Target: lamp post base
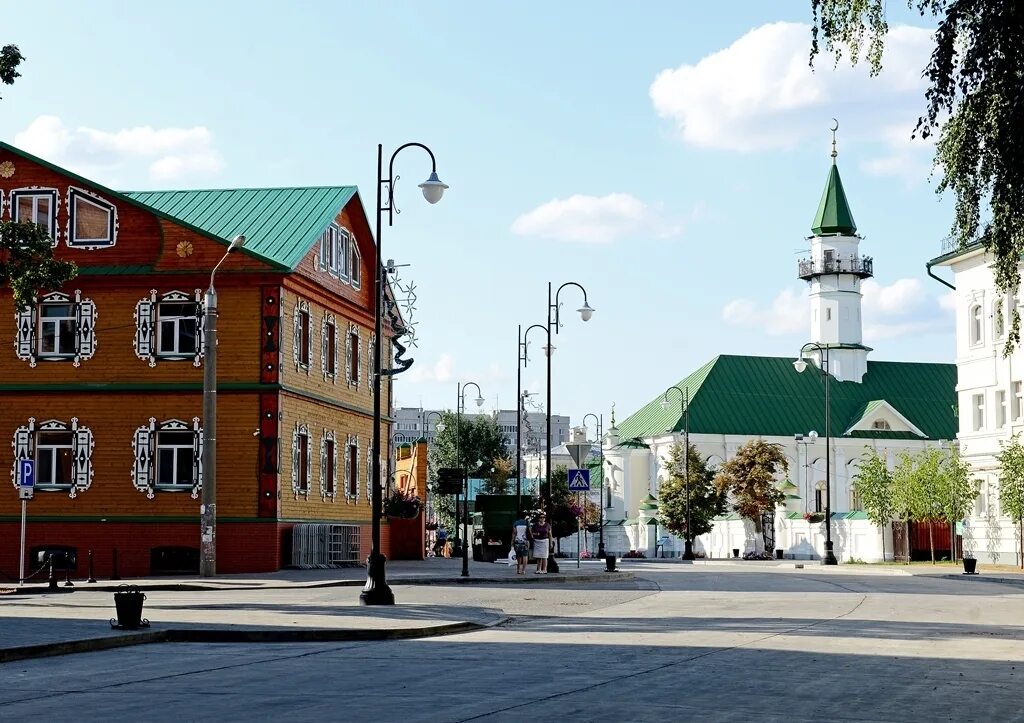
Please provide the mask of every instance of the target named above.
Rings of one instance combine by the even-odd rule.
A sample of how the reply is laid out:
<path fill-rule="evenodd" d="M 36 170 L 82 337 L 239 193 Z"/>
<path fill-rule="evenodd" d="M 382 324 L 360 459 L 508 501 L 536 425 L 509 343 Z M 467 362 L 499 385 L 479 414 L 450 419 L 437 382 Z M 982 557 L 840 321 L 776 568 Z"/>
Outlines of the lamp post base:
<path fill-rule="evenodd" d="M 598 550 L 597 554 L 598 558 L 602 559 L 607 556 L 605 546 L 603 541 L 599 542 Z"/>
<path fill-rule="evenodd" d="M 833 544 L 830 542 L 826 542 L 826 546 L 825 555 L 822 561 L 822 565 L 838 565 L 838 561 L 834 554 L 833 549 Z"/>
<path fill-rule="evenodd" d="M 686 538 L 684 545 L 684 551 L 682 557 L 683 560 L 691 560 L 691 561 L 695 559 L 692 547 L 692 541 Z"/>
<path fill-rule="evenodd" d="M 360 605 L 395 605 L 395 600 L 393 592 L 386 582 L 386 557 L 379 553 L 370 553 L 367 566 L 368 576 L 366 583 L 360 595 Z"/>

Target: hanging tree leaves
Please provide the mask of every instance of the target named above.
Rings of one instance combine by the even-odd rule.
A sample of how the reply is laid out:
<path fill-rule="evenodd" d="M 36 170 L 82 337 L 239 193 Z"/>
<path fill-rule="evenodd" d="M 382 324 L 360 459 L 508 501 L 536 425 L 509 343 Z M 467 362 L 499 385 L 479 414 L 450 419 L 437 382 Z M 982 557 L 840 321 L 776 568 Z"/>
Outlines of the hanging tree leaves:
<path fill-rule="evenodd" d="M 769 443 L 760 439 L 753 439 L 741 446 L 734 457 L 721 466 L 715 478 L 715 485 L 720 492 L 730 496 L 733 510 L 743 517 L 752 521 L 756 530 L 761 531 L 761 515 L 766 512 L 773 512 L 785 499 L 784 493 L 776 487 L 775 483 L 779 476 L 788 472 L 788 463 L 780 445 Z"/>
<path fill-rule="evenodd" d="M 934 50 L 923 74 L 930 83 L 925 95 L 925 110 L 913 132 L 925 138 L 938 131 L 935 165 L 943 173 L 936 192 L 952 191 L 956 199 L 951 235 L 961 247 L 980 241 L 993 256 L 996 287 L 1001 294 L 1016 293 L 1021 280 L 1018 266 L 1024 246 L 1024 145 L 1019 140 L 1024 121 L 1024 3 L 1019 0 L 908 0 L 908 6 L 938 20 Z M 852 64 L 860 59 L 864 45 L 872 74 L 880 73 L 886 31 L 885 0 L 811 0 L 812 22 L 811 63 L 820 51 L 819 37 L 838 60 L 845 46 Z M 1020 341 L 1020 317 L 1014 306 L 1004 353 L 1009 354 Z"/>
<path fill-rule="evenodd" d="M 0 81 L 7 85 L 12 85 L 16 78 L 20 77 L 20 73 L 16 70 L 25 57 L 20 53 L 18 46 L 11 44 L 0 47 Z"/>
<path fill-rule="evenodd" d="M 10 285 L 16 309 L 23 309 L 33 305 L 37 291 L 58 289 L 77 275 L 77 265 L 70 261 L 56 259 L 53 254 L 53 244 L 44 227 L 33 223 L 0 222 L 0 284 Z"/>
<path fill-rule="evenodd" d="M 690 516 L 693 527 L 692 538 L 712 531 L 714 518 L 725 511 L 725 496 L 714 484 L 715 470 L 709 468 L 692 443 L 689 447 L 689 478 Z M 682 537 L 686 537 L 686 506 L 687 478 L 683 443 L 676 443 L 671 447 L 667 468 L 671 476 L 659 487 L 659 518 L 664 526 L 673 533 Z"/>

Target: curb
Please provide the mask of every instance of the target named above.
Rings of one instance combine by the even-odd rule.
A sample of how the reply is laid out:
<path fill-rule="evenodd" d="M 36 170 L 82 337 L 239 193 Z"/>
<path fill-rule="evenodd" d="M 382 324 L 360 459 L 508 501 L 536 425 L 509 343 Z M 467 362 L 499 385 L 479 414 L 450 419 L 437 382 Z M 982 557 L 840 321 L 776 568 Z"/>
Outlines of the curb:
<path fill-rule="evenodd" d="M 0 664 L 21 660 L 106 650 L 130 646 L 158 643 L 296 643 L 399 640 L 430 638 L 477 631 L 504 624 L 510 620 L 510 616 L 498 616 L 493 620 L 486 623 L 458 622 L 428 627 L 377 629 L 310 629 L 288 630 L 170 629 L 87 639 L 0 649 Z"/>
<path fill-rule="evenodd" d="M 922 573 L 917 576 L 954 580 L 970 580 L 976 582 L 985 582 L 1010 585 L 1019 587 L 1024 586 L 1024 579 L 1003 577 L 996 577 L 988 576 L 982 573 L 968 575 L 963 573 L 955 574 L 932 574 Z"/>
<path fill-rule="evenodd" d="M 392 578 L 387 581 L 394 586 L 439 585 L 505 584 L 510 585 L 530 583 L 563 584 L 573 582 L 614 582 L 635 580 L 633 572 L 618 571 L 613 573 L 606 572 L 586 575 L 565 575 L 501 577 L 432 577 Z M 223 585 L 216 583 L 151 583 L 141 580 L 111 585 L 98 585 L 83 583 L 81 589 L 88 591 L 117 592 L 121 584 L 137 586 L 141 591 L 168 592 L 254 590 L 280 590 L 315 589 L 337 587 L 360 587 L 366 584 L 364 580 L 337 580 L 306 583 L 280 584 L 251 584 Z M 34 588 L 20 587 L 7 594 L 26 595 L 54 593 L 46 588 Z M 66 590 L 62 588 L 61 592 L 73 592 L 76 588 Z"/>

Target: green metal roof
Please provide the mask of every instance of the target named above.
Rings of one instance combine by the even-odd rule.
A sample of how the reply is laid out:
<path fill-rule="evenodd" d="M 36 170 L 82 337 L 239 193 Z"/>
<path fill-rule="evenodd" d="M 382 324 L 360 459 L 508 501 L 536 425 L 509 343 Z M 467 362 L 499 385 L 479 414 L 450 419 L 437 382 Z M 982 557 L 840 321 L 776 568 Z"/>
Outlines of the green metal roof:
<path fill-rule="evenodd" d="M 226 242 L 238 234 L 246 235 L 245 250 L 283 268 L 293 269 L 306 254 L 349 200 L 358 194 L 355 186 L 330 187 L 256 188 L 244 189 L 147 191 L 124 193 L 127 197 Z"/>
<path fill-rule="evenodd" d="M 648 445 L 638 438 L 629 438 L 621 442 L 615 446 L 622 448 L 649 449 Z"/>
<path fill-rule="evenodd" d="M 755 436 L 792 436 L 814 430 L 824 434 L 824 406 L 822 380 L 819 373 L 797 373 L 793 367 L 794 358 L 723 355 L 715 358 L 679 382 L 676 386 L 689 389 L 690 401 L 689 427 L 691 433 Z M 884 399 L 932 440 L 954 440 L 958 427 L 954 411 L 955 403 L 956 366 L 951 364 L 869 361 L 862 383 L 830 380 L 831 429 L 836 437 L 851 426 L 867 402 Z M 684 419 L 678 404 L 661 409 L 662 391 L 649 403 L 619 424 L 622 437 L 649 438 L 665 434 L 666 430 L 682 431 Z M 854 433 L 849 436 L 885 439 L 899 433 L 872 430 Z"/>
<path fill-rule="evenodd" d="M 659 506 L 657 500 L 654 496 L 649 494 L 645 500 L 640 504 L 638 509 L 643 510 L 657 510 Z"/>
<path fill-rule="evenodd" d="M 812 226 L 812 232 L 816 235 L 836 234 L 851 235 L 855 234 L 857 228 L 848 203 L 837 166 L 833 160 L 825 186 Z"/>

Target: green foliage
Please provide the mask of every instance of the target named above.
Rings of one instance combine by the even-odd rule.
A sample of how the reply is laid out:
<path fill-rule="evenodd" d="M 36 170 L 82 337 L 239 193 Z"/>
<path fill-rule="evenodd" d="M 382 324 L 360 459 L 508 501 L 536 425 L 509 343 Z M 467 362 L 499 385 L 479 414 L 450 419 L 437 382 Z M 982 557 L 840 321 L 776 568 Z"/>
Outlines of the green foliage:
<path fill-rule="evenodd" d="M 491 471 L 487 476 L 484 483 L 482 491 L 486 494 L 502 495 L 509 494 L 510 490 L 510 478 L 512 477 L 515 464 L 506 455 L 502 455 L 493 459 Z"/>
<path fill-rule="evenodd" d="M 979 240 L 993 254 L 996 289 L 1003 294 L 1015 294 L 1021 282 L 1019 264 L 1024 246 L 1024 147 L 1019 142 L 1020 130 L 1024 125 L 1024 100 L 1020 91 L 1024 78 L 1024 65 L 1020 60 L 1020 49 L 1024 43 L 1024 3 L 1017 0 L 907 0 L 923 15 L 938 18 L 934 49 L 923 75 L 929 80 L 924 111 L 913 133 L 926 138 L 939 129 L 935 163 L 943 175 L 936 189 L 939 194 L 951 189 L 956 198 L 951 234 L 961 247 Z M 885 15 L 885 0 L 811 0 L 813 18 L 811 62 L 819 51 L 818 35 L 823 36 L 827 48 L 839 54 L 845 45 L 856 64 L 866 36 L 869 42 L 867 55 L 873 75 L 881 71 L 884 37 L 888 30 Z M 1004 352 L 1007 356 L 1020 341 L 1020 315 L 1014 306 Z"/>
<path fill-rule="evenodd" d="M 462 416 L 460 424 L 454 411 L 444 411 L 438 423 L 444 427 L 437 432 L 428 455 L 430 475 L 430 489 L 433 494 L 439 522 L 448 529 L 455 529 L 454 496 L 439 496 L 436 491 L 438 469 L 465 467 L 470 477 L 489 477 L 494 469 L 494 460 L 505 457 L 503 434 L 495 419 L 491 415 Z"/>
<path fill-rule="evenodd" d="M 879 527 L 889 524 L 894 515 L 894 482 L 892 473 L 888 470 L 885 460 L 873 449 L 867 448 L 863 454 L 853 481 L 865 512 L 870 520 Z"/>
<path fill-rule="evenodd" d="M 919 504 L 916 498 L 915 473 L 915 465 L 913 457 L 910 453 L 903 451 L 898 454 L 896 466 L 892 472 L 893 486 L 893 514 L 899 521 L 908 522 L 913 518 L 915 510 Z"/>
<path fill-rule="evenodd" d="M 25 57 L 20 53 L 18 46 L 11 44 L 0 47 L 0 82 L 9 85 L 13 84 L 16 78 L 20 77 L 20 73 L 16 70 Z"/>
<path fill-rule="evenodd" d="M 0 284 L 7 284 L 11 288 L 15 305 L 19 310 L 34 305 L 34 299 L 38 291 L 58 289 L 77 275 L 77 266 L 73 262 L 56 259 L 53 254 L 53 244 L 43 227 L 33 223 L 0 222 Z"/>
<path fill-rule="evenodd" d="M 742 517 L 753 521 L 756 530 L 761 530 L 761 515 L 766 512 L 774 512 L 775 508 L 784 502 L 785 496 L 775 483 L 779 476 L 788 472 L 788 463 L 780 445 L 769 443 L 760 439 L 753 439 L 741 446 L 734 457 L 723 464 L 714 479 L 715 486 L 721 494 L 730 496 L 732 509 Z"/>
<path fill-rule="evenodd" d="M 952 524 L 967 517 L 979 493 L 980 487 L 980 481 L 972 477 L 970 466 L 960 456 L 958 448 L 954 447 L 945 461 L 941 481 L 940 503 L 942 507 L 942 516 Z"/>
<path fill-rule="evenodd" d="M 725 511 L 725 495 L 714 485 L 715 471 L 710 469 L 693 444 L 689 445 L 689 477 L 690 515 L 693 528 L 692 538 L 712 531 L 713 519 Z M 683 443 L 676 443 L 671 447 L 667 468 L 671 476 L 659 487 L 659 519 L 670 532 L 686 538 L 686 503 L 687 477 Z"/>
<path fill-rule="evenodd" d="M 1018 435 L 1014 435 L 1009 443 L 1002 445 L 1002 449 L 996 457 L 1000 467 L 999 478 L 999 497 L 1000 507 L 1003 513 L 1010 518 L 1019 522 L 1024 518 L 1024 446 L 1022 446 Z"/>

